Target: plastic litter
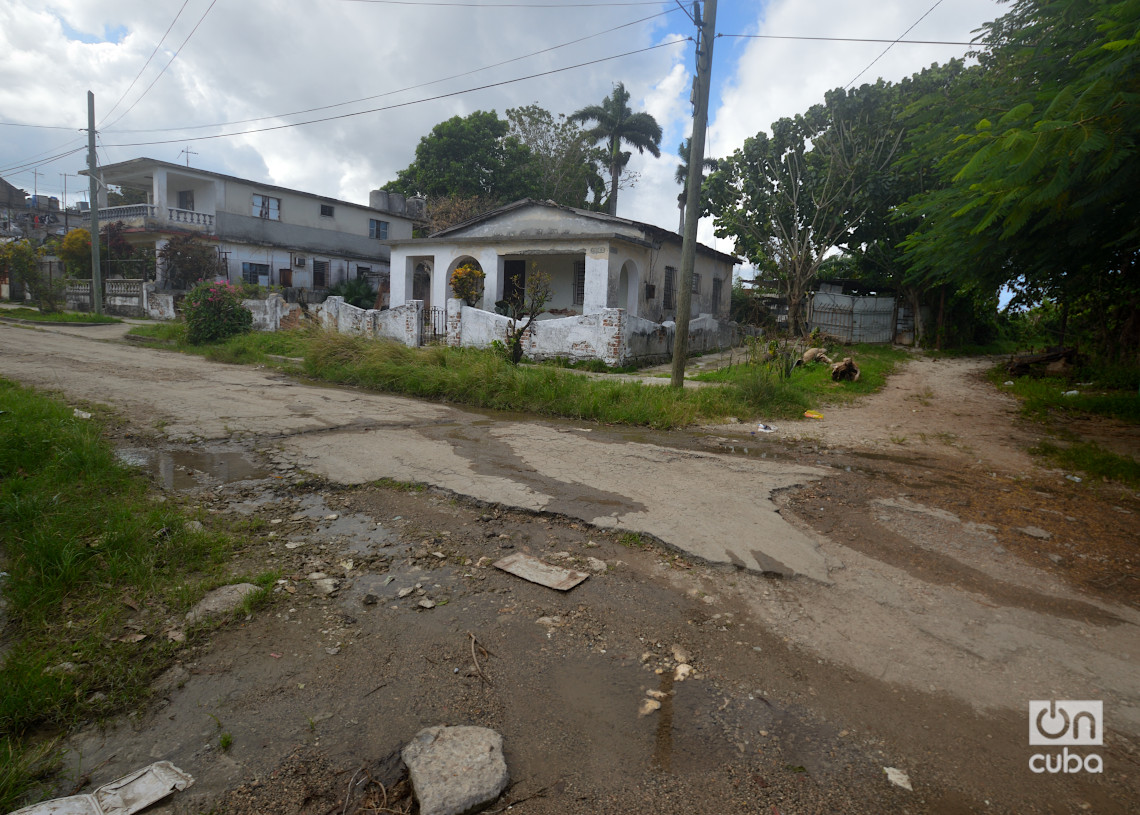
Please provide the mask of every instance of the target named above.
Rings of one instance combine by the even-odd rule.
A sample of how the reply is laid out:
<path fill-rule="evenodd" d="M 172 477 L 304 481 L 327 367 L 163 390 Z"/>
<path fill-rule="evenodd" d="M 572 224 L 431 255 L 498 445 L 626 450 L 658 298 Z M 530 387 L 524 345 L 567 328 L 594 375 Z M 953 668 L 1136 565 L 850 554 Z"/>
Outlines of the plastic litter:
<path fill-rule="evenodd" d="M 776 427 L 763 423 L 759 423 L 757 426 L 757 432 L 770 433 L 774 432 L 778 429 Z"/>
<path fill-rule="evenodd" d="M 913 788 L 907 774 L 899 769 L 891 767 L 883 767 L 889 781 L 897 786 L 913 792 Z"/>
<path fill-rule="evenodd" d="M 1076 390 L 1070 390 L 1062 393 L 1063 396 L 1068 397 L 1072 397 L 1077 396 L 1081 393 Z"/>
<path fill-rule="evenodd" d="M 824 419 L 823 414 L 817 411 L 813 410 L 805 411 L 804 415 L 806 418 L 817 419 Z"/>
<path fill-rule="evenodd" d="M 94 793 L 54 799 L 17 810 L 9 815 L 133 815 L 174 792 L 183 790 L 194 783 L 194 778 L 167 761 L 161 761 L 101 786 Z"/>

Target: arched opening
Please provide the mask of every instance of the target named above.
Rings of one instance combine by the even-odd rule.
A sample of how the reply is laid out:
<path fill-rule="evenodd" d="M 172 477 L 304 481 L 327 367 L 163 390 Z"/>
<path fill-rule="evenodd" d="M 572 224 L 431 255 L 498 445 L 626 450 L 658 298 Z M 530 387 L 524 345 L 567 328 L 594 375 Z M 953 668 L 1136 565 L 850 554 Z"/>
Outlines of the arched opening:
<path fill-rule="evenodd" d="M 618 302 L 617 307 L 626 310 L 630 316 L 638 316 L 640 277 L 637 265 L 631 260 L 627 260 L 623 264 L 619 273 L 617 297 Z"/>
<path fill-rule="evenodd" d="M 456 259 L 449 267 L 445 284 L 445 288 L 448 297 L 459 297 L 466 300 L 472 306 L 478 305 L 482 302 L 485 289 L 485 276 L 470 290 L 468 296 L 464 297 L 461 292 L 456 292 L 451 283 L 454 273 L 461 267 L 470 267 L 480 272 L 484 272 L 479 262 L 473 256 L 465 255 Z"/>

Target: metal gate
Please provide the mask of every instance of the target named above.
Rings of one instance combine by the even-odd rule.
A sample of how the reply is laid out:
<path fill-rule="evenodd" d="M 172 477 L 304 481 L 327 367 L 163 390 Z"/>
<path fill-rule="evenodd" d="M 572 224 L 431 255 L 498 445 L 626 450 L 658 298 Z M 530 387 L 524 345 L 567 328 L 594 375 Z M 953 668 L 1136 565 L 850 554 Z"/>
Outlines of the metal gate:
<path fill-rule="evenodd" d="M 442 343 L 446 341 L 447 335 L 447 317 L 446 308 L 424 308 L 423 313 L 424 327 L 422 340 L 424 344 Z"/>
<path fill-rule="evenodd" d="M 845 342 L 888 343 L 893 341 L 895 316 L 895 301 L 893 297 L 857 297 L 830 292 L 820 291 L 812 298 L 809 322 L 813 329 L 818 327 L 820 331 L 832 335 Z"/>

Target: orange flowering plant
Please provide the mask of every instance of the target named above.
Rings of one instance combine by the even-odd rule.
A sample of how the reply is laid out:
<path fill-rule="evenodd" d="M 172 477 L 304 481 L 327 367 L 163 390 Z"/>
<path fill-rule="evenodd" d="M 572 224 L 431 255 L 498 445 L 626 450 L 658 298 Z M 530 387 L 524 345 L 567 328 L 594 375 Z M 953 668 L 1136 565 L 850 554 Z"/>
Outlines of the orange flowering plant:
<path fill-rule="evenodd" d="M 478 300 L 482 293 L 485 274 L 475 266 L 469 263 L 464 263 L 455 269 L 451 275 L 450 284 L 455 296 L 465 301 L 469 306 L 473 306 Z"/>

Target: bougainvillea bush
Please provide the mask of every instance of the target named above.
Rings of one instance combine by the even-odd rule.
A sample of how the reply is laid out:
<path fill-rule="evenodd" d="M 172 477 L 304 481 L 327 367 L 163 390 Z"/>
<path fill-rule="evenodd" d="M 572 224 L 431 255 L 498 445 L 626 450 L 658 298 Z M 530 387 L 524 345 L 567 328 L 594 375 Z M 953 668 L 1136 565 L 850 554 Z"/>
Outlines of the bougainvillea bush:
<path fill-rule="evenodd" d="M 216 282 L 200 281 L 187 294 L 182 303 L 183 314 L 187 324 L 187 340 L 192 344 L 201 344 L 223 339 L 252 330 L 253 313 L 242 304 L 242 294 L 239 288 L 227 282 Z"/>

